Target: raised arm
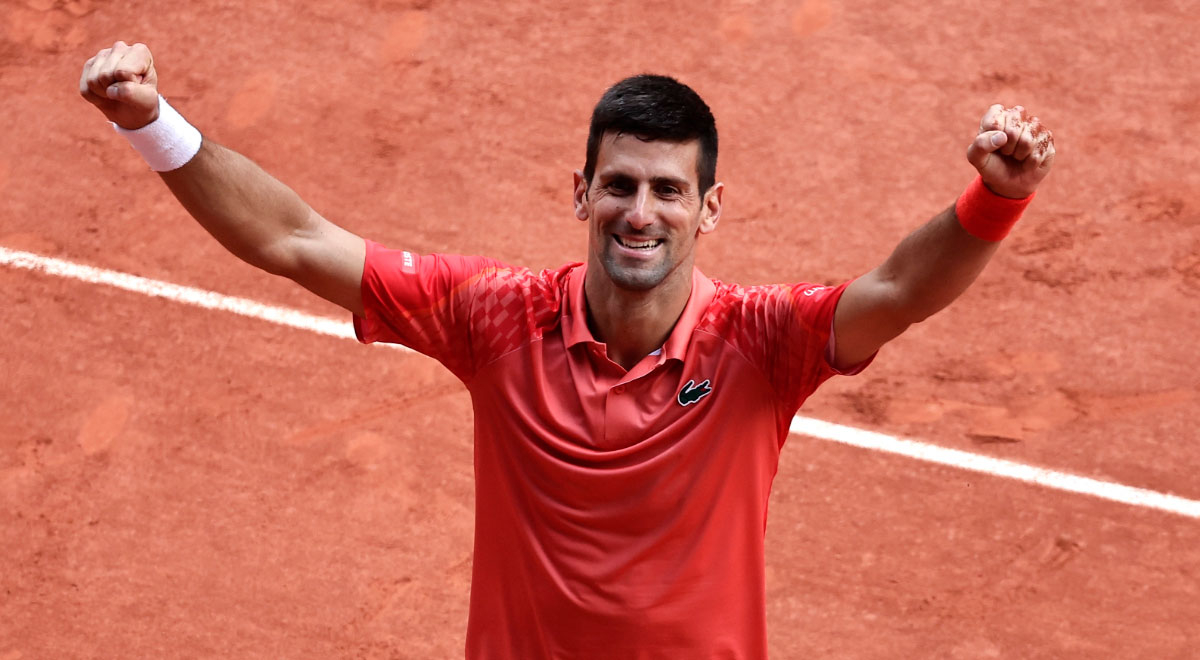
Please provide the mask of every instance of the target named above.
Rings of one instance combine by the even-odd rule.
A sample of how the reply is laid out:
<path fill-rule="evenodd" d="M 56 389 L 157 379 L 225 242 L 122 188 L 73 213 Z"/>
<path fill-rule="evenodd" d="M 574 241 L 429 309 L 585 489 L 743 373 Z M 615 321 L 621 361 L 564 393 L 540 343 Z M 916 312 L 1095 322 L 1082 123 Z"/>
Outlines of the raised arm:
<path fill-rule="evenodd" d="M 1019 106 L 1009 109 L 994 104 L 983 116 L 978 134 L 967 150 L 967 160 L 978 170 L 980 177 L 956 204 L 945 210 L 903 240 L 884 263 L 853 282 L 844 293 L 835 312 L 834 325 L 835 348 L 834 366 L 843 369 L 859 364 L 914 323 L 920 322 L 950 304 L 975 280 L 999 246 L 999 242 L 1050 169 L 1055 153 L 1051 132 Z"/>
<path fill-rule="evenodd" d="M 162 128 L 152 140 L 169 154 L 165 165 L 150 164 L 157 169 L 175 167 L 158 174 L 189 213 L 228 250 L 241 259 L 268 272 L 290 278 L 316 294 L 356 314 L 362 315 L 360 285 L 365 255 L 364 240 L 323 218 L 290 189 L 246 158 L 205 138 L 200 141 L 199 149 L 184 165 L 170 162 L 190 156 L 185 133 L 165 129 L 159 114 L 174 112 L 161 105 L 152 55 L 146 45 L 119 42 L 101 51 L 84 65 L 79 87 L 81 95 L 100 110 L 112 123 L 147 140 L 146 132 Z M 173 146 L 185 150 L 182 158 L 171 152 Z"/>

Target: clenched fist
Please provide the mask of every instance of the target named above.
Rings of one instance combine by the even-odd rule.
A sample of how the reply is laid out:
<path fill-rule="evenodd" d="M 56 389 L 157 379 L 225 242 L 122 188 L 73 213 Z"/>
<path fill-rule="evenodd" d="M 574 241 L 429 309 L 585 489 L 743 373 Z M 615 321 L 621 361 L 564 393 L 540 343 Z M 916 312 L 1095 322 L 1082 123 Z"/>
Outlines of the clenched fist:
<path fill-rule="evenodd" d="M 995 194 L 1016 199 L 1023 199 L 1033 193 L 1041 181 L 1049 173 L 1055 153 L 1052 133 L 1035 117 L 1031 117 L 1022 106 L 1008 108 L 996 103 L 988 109 L 981 121 L 979 132 L 967 151 L 967 159 L 979 172 L 986 186 Z"/>
<path fill-rule="evenodd" d="M 112 47 L 103 49 L 84 64 L 79 86 L 80 94 L 99 109 L 110 121 L 123 128 L 133 130 L 153 122 L 158 116 L 157 76 L 153 66 L 153 58 L 148 48 L 140 42 L 130 45 L 118 40 Z"/>

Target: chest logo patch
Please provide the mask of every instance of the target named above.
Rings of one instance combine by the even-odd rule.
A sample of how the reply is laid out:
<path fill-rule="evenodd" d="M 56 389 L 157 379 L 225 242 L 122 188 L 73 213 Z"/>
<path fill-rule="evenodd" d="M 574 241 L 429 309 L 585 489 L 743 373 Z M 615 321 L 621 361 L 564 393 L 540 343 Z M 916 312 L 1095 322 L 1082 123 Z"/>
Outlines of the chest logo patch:
<path fill-rule="evenodd" d="M 712 393 L 712 389 L 710 385 L 710 380 L 706 379 L 698 384 L 693 380 L 688 380 L 678 394 L 677 400 L 680 405 L 685 407 L 699 401 L 706 396 Z"/>

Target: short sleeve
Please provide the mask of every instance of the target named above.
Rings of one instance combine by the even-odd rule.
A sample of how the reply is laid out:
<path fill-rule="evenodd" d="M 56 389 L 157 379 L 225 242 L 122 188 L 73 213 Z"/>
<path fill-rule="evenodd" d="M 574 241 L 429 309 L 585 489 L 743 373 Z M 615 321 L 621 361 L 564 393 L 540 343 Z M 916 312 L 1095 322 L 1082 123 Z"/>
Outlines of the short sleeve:
<path fill-rule="evenodd" d="M 361 288 L 364 316 L 354 316 L 353 323 L 357 338 L 364 343 L 382 342 L 402 344 L 440 361 L 461 379 L 469 377 L 474 363 L 471 340 L 471 322 L 473 283 L 485 273 L 505 266 L 489 258 L 448 255 L 418 255 L 408 251 L 388 249 L 368 240 Z"/>
<path fill-rule="evenodd" d="M 834 314 L 839 300 L 849 282 L 836 286 L 827 286 L 805 283 L 759 286 L 737 290 L 730 311 L 732 324 L 727 335 L 751 361 L 757 364 L 778 396 L 781 419 L 789 418 L 820 385 L 834 375 L 856 373 L 866 367 L 865 363 L 845 372 L 839 372 L 830 365 L 829 354 Z"/>
<path fill-rule="evenodd" d="M 824 382 L 839 372 L 833 368 L 828 358 L 828 350 L 832 336 L 833 320 L 837 305 L 848 283 L 835 286 L 828 286 L 803 283 L 781 287 L 781 292 L 788 304 L 780 306 L 779 326 L 782 331 L 775 348 L 776 372 L 772 376 L 776 383 L 784 405 L 790 408 L 789 416 Z"/>

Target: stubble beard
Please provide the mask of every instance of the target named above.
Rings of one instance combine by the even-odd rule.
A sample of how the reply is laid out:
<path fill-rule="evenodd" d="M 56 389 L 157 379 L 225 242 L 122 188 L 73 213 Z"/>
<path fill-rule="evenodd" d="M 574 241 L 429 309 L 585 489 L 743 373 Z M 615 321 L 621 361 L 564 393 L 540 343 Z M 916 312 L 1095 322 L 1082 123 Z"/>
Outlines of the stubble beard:
<path fill-rule="evenodd" d="M 619 263 L 619 258 L 607 252 L 602 259 L 603 266 L 609 278 L 618 288 L 629 291 L 640 292 L 649 291 L 662 283 L 671 272 L 670 261 L 664 258 L 655 263 L 638 266 L 626 265 Z"/>
<path fill-rule="evenodd" d="M 660 246 L 662 253 L 656 261 L 650 263 L 630 264 L 622 263 L 621 257 L 615 253 L 615 248 L 606 236 L 605 248 L 600 256 L 600 261 L 610 281 L 619 289 L 632 292 L 644 292 L 649 291 L 662 284 L 681 264 L 676 262 L 675 249 L 682 247 L 668 240 Z M 698 212 L 692 222 L 693 226 L 697 224 Z"/>

